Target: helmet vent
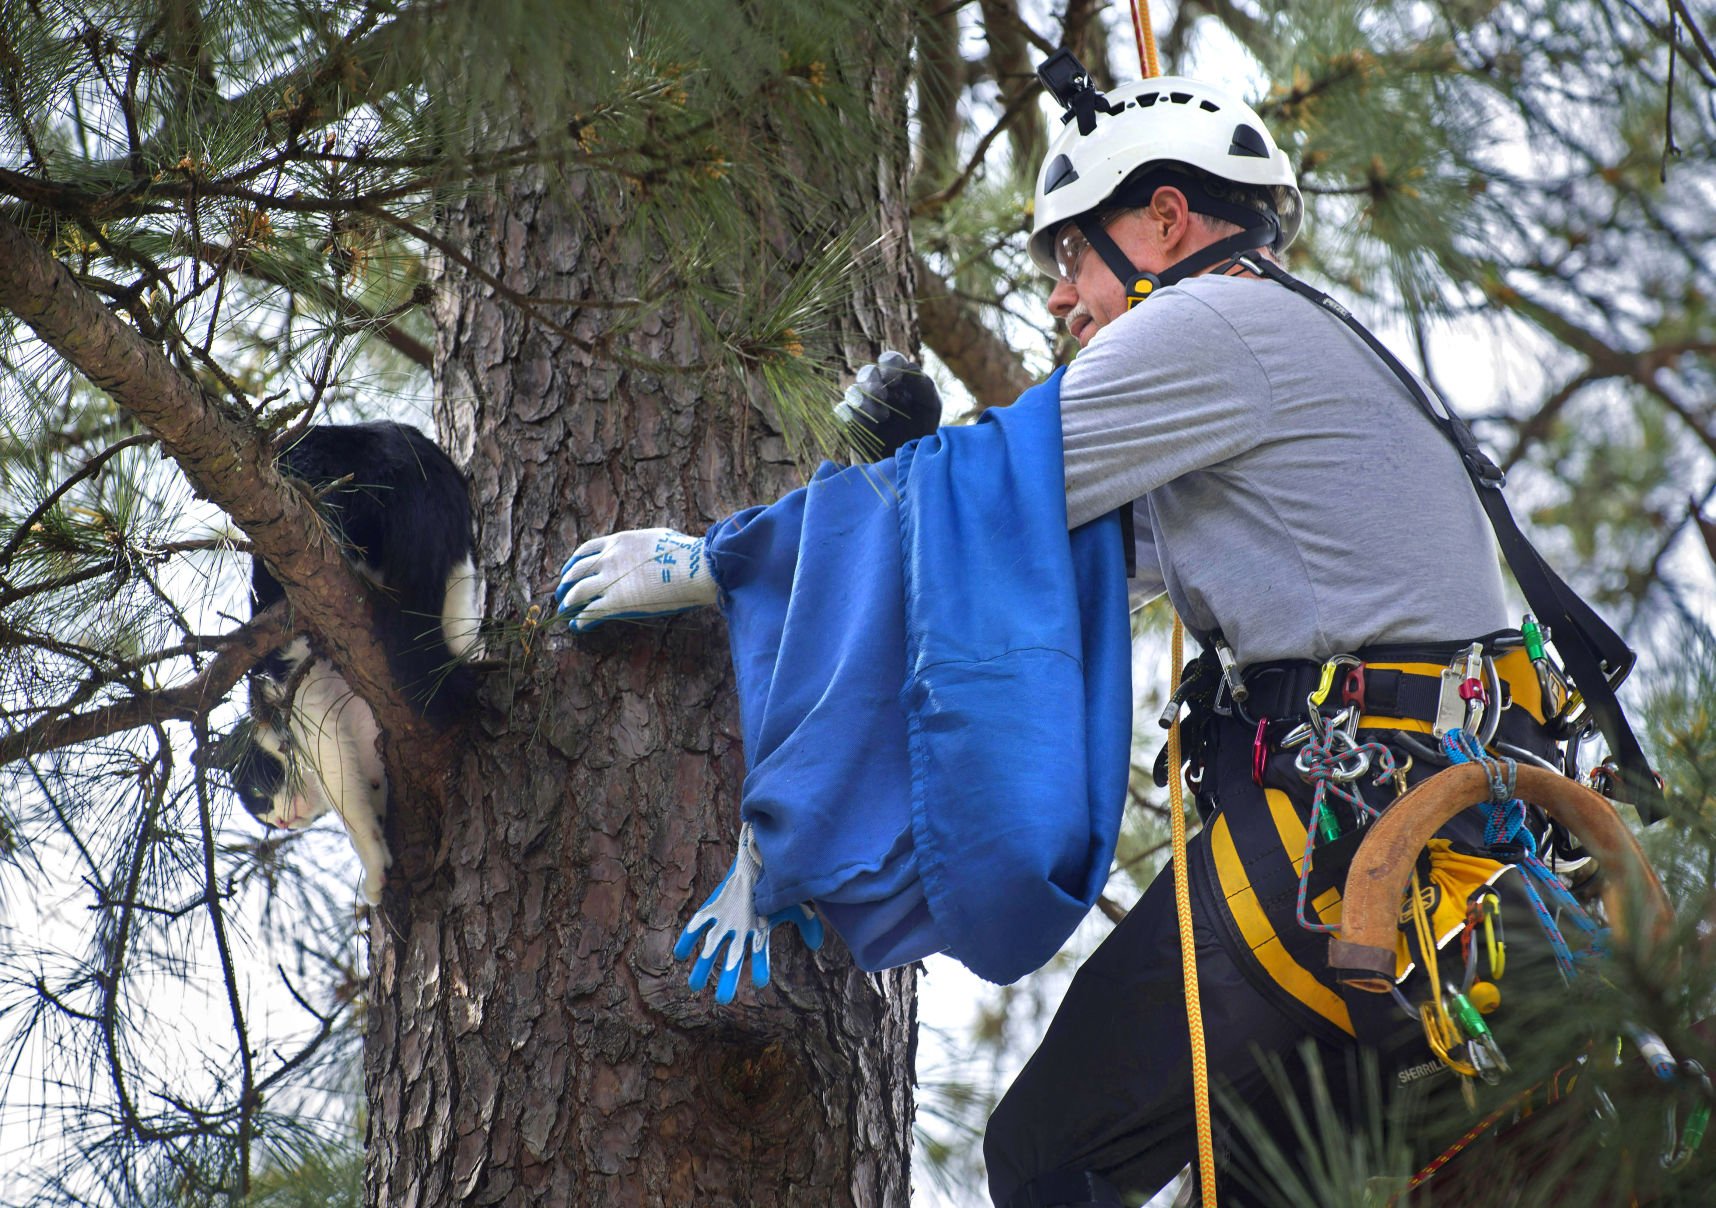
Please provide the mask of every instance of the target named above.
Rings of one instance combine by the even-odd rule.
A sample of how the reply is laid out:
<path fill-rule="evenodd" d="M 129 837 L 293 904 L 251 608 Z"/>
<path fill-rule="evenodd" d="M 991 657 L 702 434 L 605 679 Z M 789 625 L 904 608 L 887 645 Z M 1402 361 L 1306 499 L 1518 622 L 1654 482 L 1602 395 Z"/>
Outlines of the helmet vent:
<path fill-rule="evenodd" d="M 1192 94 L 1188 92 L 1175 92 L 1170 94 L 1173 102 L 1177 104 L 1185 104 L 1190 102 L 1192 98 Z"/>
<path fill-rule="evenodd" d="M 1208 112 L 1218 112 L 1220 107 L 1212 101 L 1206 100 L 1200 101 L 1200 108 Z"/>
<path fill-rule="evenodd" d="M 1261 158 L 1270 159 L 1270 152 L 1263 136 L 1251 126 L 1242 123 L 1234 127 L 1228 155 Z"/>
<path fill-rule="evenodd" d="M 1152 92 L 1147 94 L 1141 95 L 1137 100 L 1137 104 L 1141 107 L 1149 107 L 1154 105 L 1160 94 Z"/>
<path fill-rule="evenodd" d="M 1064 153 L 1056 156 L 1049 166 L 1044 177 L 1043 193 L 1047 194 L 1067 184 L 1077 181 L 1079 176 L 1071 161 Z"/>

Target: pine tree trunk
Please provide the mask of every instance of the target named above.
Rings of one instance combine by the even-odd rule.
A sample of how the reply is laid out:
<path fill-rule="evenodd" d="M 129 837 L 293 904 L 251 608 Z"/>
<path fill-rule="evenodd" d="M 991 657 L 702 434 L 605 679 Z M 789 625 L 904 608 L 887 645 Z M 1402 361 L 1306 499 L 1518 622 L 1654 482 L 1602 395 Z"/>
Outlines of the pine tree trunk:
<path fill-rule="evenodd" d="M 584 1205 L 905 1205 L 908 1199 L 915 986 L 911 971 L 862 976 L 836 938 L 812 959 L 791 927 L 774 937 L 774 983 L 724 1007 L 691 990 L 670 950 L 687 917 L 723 877 L 734 850 L 743 764 L 732 670 L 720 616 L 712 610 L 650 625 L 616 624 L 576 640 L 551 623 L 505 654 L 515 669 L 491 676 L 482 713 L 444 808 L 401 808 L 394 825 L 407 894 L 389 895 L 390 924 L 374 926 L 365 1084 L 371 1106 L 367 1200 L 391 1208 L 454 1203 Z M 450 274 L 438 286 L 438 423 L 442 439 L 470 473 L 490 619 L 518 620 L 551 590 L 563 560 L 581 539 L 620 529 L 668 524 L 696 534 L 739 507 L 772 500 L 803 481 L 760 400 L 710 376 L 639 371 L 585 355 L 471 278 Z M 612 298 L 648 288 L 660 252 L 570 219 L 566 199 L 521 176 L 496 196 L 468 199 L 448 215 L 448 231 L 476 262 L 526 295 Z M 888 346 L 912 348 L 901 142 L 878 160 L 850 166 L 850 186 L 837 192 L 853 223 L 885 231 L 884 270 L 855 285 L 840 337 L 858 363 Z M 692 326 L 671 310 L 628 340 L 634 355 L 682 365 L 705 358 Z M 877 105 L 903 113 L 903 80 L 896 75 L 874 83 Z M 603 312 L 553 315 L 593 339 Z M 769 231 L 774 247 L 796 249 L 803 232 Z"/>

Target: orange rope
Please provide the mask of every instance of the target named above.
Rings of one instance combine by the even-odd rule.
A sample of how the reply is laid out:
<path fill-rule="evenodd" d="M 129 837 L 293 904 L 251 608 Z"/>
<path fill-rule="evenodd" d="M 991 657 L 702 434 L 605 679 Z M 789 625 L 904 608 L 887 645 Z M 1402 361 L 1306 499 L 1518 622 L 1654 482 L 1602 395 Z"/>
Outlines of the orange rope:
<path fill-rule="evenodd" d="M 1216 1177 L 1206 1042 L 1201 1011 L 1189 883 L 1189 863 L 1182 784 L 1180 727 L 1177 713 L 1168 735 L 1169 778 L 1173 873 L 1187 1012 L 1202 1208 L 1217 1208 Z M 1147 0 L 1131 0 L 1131 11 L 1143 78 L 1152 78 L 1161 74 Z M 1178 688 L 1184 662 L 1184 626 L 1176 613 L 1172 637 L 1170 693 Z"/>
<path fill-rule="evenodd" d="M 1150 78 L 1161 75 L 1152 24 L 1148 9 L 1148 0 L 1131 0 L 1131 9 L 1134 31 L 1138 49 L 1142 78 Z"/>
<path fill-rule="evenodd" d="M 1168 736 L 1169 781 L 1173 871 L 1190 1046 L 1200 1179 L 1203 1208 L 1216 1208 L 1217 1201 L 1206 1043 L 1200 1002 L 1189 886 L 1189 863 L 1182 787 L 1180 726 L 1177 711 Z M 1176 613 L 1171 643 L 1172 689 L 1178 686 L 1183 666 L 1184 626 Z"/>

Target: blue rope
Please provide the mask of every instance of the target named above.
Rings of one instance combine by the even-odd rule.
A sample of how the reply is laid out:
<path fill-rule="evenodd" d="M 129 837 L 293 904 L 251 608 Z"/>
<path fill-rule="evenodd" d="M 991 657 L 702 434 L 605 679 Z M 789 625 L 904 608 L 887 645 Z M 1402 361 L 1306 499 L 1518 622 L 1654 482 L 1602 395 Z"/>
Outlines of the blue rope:
<path fill-rule="evenodd" d="M 1583 932 L 1595 936 L 1600 928 L 1535 851 L 1535 843 L 1521 843 L 1518 837 L 1525 830 L 1526 806 L 1516 794 L 1517 764 L 1515 760 L 1490 758 L 1479 741 L 1467 731 L 1456 728 L 1444 736 L 1443 749 L 1452 763 L 1479 763 L 1490 779 L 1491 799 L 1482 805 L 1486 817 L 1484 842 L 1495 855 L 1503 845 L 1515 845 L 1522 849 L 1518 862 L 1528 875 L 1521 882 L 1554 952 L 1558 968 L 1569 981 L 1575 973 L 1573 957 L 1561 931 L 1543 899 L 1543 893 Z"/>

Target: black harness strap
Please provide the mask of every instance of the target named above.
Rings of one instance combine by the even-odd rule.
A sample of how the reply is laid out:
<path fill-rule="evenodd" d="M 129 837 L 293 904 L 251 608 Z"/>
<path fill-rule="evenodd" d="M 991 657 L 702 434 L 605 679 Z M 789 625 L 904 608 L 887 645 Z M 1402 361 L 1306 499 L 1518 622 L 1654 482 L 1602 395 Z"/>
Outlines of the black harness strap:
<path fill-rule="evenodd" d="M 1337 317 L 1375 352 L 1402 383 L 1420 408 L 1456 447 L 1488 517 L 1504 557 L 1534 614 L 1550 628 L 1552 641 L 1614 757 L 1626 793 L 1648 825 L 1664 815 L 1663 792 L 1616 698 L 1615 689 L 1630 671 L 1637 657 L 1622 638 L 1549 566 L 1519 528 L 1502 492 L 1506 474 L 1482 451 L 1468 425 L 1448 407 L 1437 409 L 1415 377 L 1340 303 L 1261 256 L 1241 255 L 1235 259 L 1246 269 L 1285 286 Z"/>
<path fill-rule="evenodd" d="M 1223 262 L 1233 263 L 1244 253 L 1271 245 L 1278 236 L 1278 229 L 1273 221 L 1236 232 L 1184 258 L 1158 274 L 1137 269 L 1108 233 L 1097 215 L 1088 212 L 1074 220 L 1089 246 L 1098 254 L 1127 291 L 1128 309 L 1137 305 L 1157 290 L 1204 271 Z M 1258 211 L 1242 211 L 1255 219 L 1260 216 Z"/>

